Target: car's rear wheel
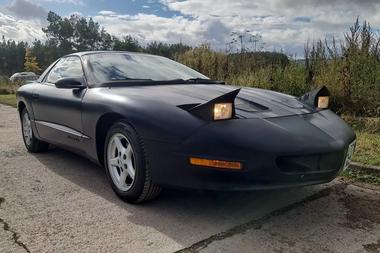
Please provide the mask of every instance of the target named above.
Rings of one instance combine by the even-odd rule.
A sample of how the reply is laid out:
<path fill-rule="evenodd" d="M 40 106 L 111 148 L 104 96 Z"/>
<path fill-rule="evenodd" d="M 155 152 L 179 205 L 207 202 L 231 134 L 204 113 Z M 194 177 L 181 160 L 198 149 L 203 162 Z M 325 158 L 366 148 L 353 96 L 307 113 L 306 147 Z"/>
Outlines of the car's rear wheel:
<path fill-rule="evenodd" d="M 42 152 L 47 150 L 49 146 L 49 144 L 45 142 L 41 141 L 36 138 L 34 133 L 33 130 L 30 119 L 29 114 L 26 108 L 24 108 L 21 113 L 21 122 L 23 138 L 24 143 L 28 151 L 34 153 Z"/>
<path fill-rule="evenodd" d="M 121 121 L 113 125 L 107 134 L 104 151 L 104 162 L 107 174 L 113 189 L 118 196 L 127 202 L 138 203 L 150 200 L 158 196 L 161 191 L 161 187 L 152 182 L 150 170 L 146 157 L 143 142 L 134 129 L 127 123 L 122 121 Z"/>

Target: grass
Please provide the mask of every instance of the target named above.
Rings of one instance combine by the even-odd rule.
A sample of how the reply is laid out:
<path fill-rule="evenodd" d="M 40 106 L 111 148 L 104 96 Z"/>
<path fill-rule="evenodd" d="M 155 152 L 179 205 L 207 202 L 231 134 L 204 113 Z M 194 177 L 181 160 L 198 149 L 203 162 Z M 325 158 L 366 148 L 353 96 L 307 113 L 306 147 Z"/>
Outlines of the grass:
<path fill-rule="evenodd" d="M 8 79 L 3 76 L 0 76 L 0 94 L 14 94 L 19 86 L 20 86 L 20 83 L 11 83 Z"/>
<path fill-rule="evenodd" d="M 342 117 L 348 124 L 352 126 L 352 127 L 356 132 L 375 133 L 380 134 L 380 117 L 354 117 L 346 115 L 342 115 Z"/>
<path fill-rule="evenodd" d="M 376 173 L 368 171 L 352 169 L 348 169 L 342 172 L 340 176 L 341 176 L 350 180 L 357 181 L 365 183 L 367 183 L 375 185 L 380 186 L 380 173 Z"/>
<path fill-rule="evenodd" d="M 379 166 L 380 166 L 380 135 L 379 133 L 375 133 L 357 132 L 357 142 L 356 149 L 355 153 L 353 157 L 353 161 L 364 164 Z"/>
<path fill-rule="evenodd" d="M 17 103 L 15 94 L 8 94 L 6 95 L 0 95 L 0 103 L 3 104 L 9 105 L 15 107 L 17 107 Z"/>

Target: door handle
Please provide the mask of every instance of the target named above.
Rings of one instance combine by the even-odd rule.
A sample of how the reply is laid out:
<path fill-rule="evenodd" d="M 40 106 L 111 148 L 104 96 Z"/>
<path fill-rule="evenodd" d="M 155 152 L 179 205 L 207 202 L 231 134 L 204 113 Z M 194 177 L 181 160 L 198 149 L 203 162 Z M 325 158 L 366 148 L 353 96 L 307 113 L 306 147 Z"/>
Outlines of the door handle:
<path fill-rule="evenodd" d="M 38 100 L 39 98 L 39 94 L 35 93 L 34 94 L 33 92 L 32 97 L 34 100 Z"/>

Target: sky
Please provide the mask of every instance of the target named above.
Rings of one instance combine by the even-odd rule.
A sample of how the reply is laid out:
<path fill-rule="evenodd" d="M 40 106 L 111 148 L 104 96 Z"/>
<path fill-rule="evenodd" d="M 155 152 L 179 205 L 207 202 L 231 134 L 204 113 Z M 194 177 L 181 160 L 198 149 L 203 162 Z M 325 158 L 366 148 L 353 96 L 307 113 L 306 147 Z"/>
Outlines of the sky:
<path fill-rule="evenodd" d="M 49 9 L 64 17 L 74 14 L 92 18 L 114 36 L 133 35 L 143 44 L 156 40 L 169 43 L 176 43 L 180 42 L 194 46 L 204 43 L 208 43 L 215 49 L 224 50 L 232 39 L 231 33 L 242 34 L 247 38 L 245 44 L 254 48 L 254 44 L 249 42 L 250 36 L 259 34 L 261 38 L 256 44 L 256 50 L 282 51 L 290 55 L 303 55 L 303 49 L 306 42 L 335 37 L 341 39 L 344 33 L 357 17 L 368 20 L 376 31 L 380 31 L 380 0 L 237 0 L 233 1 L 221 0 L 78 0 L 0 0 L 0 36 L 4 35 L 6 39 L 21 40 L 30 42 L 36 39 L 46 39 L 42 29 L 46 24 L 46 17 Z"/>

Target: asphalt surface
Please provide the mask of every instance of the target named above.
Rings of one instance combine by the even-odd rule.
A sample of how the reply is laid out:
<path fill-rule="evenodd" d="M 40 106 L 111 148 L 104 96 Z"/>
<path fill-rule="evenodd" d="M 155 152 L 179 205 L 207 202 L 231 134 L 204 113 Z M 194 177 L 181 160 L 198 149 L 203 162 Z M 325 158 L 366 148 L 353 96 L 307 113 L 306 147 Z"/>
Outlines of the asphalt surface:
<path fill-rule="evenodd" d="M 158 200 L 142 205 L 131 205 L 123 202 L 114 195 L 107 181 L 103 169 L 78 156 L 59 149 L 54 149 L 39 155 L 27 153 L 22 142 L 18 115 L 14 108 L 0 105 L 0 252 L 182 252 L 380 252 L 380 192 L 346 183 L 340 180 L 324 185 L 285 190 L 229 193 L 174 190 L 165 190 Z"/>

